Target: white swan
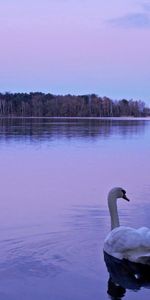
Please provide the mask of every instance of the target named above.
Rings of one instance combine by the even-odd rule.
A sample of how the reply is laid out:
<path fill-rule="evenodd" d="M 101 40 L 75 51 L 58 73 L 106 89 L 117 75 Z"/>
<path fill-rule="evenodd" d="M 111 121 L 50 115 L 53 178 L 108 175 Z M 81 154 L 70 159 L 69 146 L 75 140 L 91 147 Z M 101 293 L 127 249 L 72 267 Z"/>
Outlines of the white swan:
<path fill-rule="evenodd" d="M 119 259 L 126 259 L 130 261 L 145 264 L 150 264 L 150 228 L 143 227 L 136 229 L 129 227 L 124 226 L 120 226 L 117 208 L 117 198 L 122 198 L 129 201 L 126 195 L 126 191 L 119 187 L 111 189 L 108 195 L 108 204 L 111 220 L 111 231 L 106 238 L 104 242 L 104 251 L 110 255 L 115 257 Z"/>

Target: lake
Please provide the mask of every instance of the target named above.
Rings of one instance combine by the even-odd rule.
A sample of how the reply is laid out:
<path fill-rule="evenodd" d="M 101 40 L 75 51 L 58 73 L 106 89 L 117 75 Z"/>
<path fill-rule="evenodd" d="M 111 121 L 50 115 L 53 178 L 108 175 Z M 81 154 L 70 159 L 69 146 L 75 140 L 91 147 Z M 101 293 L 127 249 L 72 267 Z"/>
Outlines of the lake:
<path fill-rule="evenodd" d="M 119 201 L 118 206 L 121 224 L 137 228 L 141 226 L 150 227 L 149 213 L 150 209 L 150 120 L 144 119 L 55 119 L 6 119 L 0 118 L 0 125 L 0 259 L 0 298 L 4 300 L 34 300 L 76 300 L 125 299 L 129 300 L 140 299 L 149 300 L 150 294 L 148 286 L 140 287 L 130 286 L 126 288 L 117 285 L 114 289 L 110 286 L 109 277 L 103 254 L 103 242 L 110 229 L 110 219 L 107 207 L 107 194 L 112 187 L 120 186 L 126 189 L 130 202 Z"/>

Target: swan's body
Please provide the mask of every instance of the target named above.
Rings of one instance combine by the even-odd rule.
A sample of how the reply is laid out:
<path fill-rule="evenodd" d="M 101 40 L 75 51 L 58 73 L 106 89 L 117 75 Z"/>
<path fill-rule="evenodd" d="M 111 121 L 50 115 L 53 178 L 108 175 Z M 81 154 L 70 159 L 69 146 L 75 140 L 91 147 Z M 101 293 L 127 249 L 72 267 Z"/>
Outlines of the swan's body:
<path fill-rule="evenodd" d="M 141 263 L 146 264 L 150 264 L 150 228 L 143 227 L 136 229 L 130 227 L 120 226 L 119 223 L 119 219 L 117 209 L 117 198 L 123 198 L 127 200 L 126 193 L 123 189 L 119 188 L 115 188 L 110 191 L 108 198 L 108 203 L 111 219 L 111 231 L 106 238 L 104 244 L 104 251 L 110 255 L 122 260 L 122 259 L 126 259 L 133 262 Z"/>

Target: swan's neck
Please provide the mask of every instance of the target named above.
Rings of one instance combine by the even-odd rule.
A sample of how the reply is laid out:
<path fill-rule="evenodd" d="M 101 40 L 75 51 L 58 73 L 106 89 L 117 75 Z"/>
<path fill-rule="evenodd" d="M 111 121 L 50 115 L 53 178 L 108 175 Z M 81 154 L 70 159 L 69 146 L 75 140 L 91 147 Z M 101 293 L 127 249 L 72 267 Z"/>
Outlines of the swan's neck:
<path fill-rule="evenodd" d="M 111 220 L 111 230 L 115 228 L 120 226 L 119 221 L 119 219 L 117 207 L 117 197 L 116 199 L 115 195 L 110 195 L 112 194 L 108 195 L 108 204 Z"/>

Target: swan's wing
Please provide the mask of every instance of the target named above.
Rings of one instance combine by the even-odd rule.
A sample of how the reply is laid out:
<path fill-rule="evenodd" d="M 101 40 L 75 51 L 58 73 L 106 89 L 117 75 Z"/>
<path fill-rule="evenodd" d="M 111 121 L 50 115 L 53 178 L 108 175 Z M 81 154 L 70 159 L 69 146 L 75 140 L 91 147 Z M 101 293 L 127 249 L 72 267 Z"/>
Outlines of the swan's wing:
<path fill-rule="evenodd" d="M 130 250 L 132 250 L 139 247 L 140 245 L 140 233 L 135 229 L 128 227 L 121 226 L 114 229 L 109 233 L 104 242 L 104 251 L 109 254 L 116 257 L 121 259 L 124 257 L 124 253 Z"/>
<path fill-rule="evenodd" d="M 150 229 L 146 227 L 142 227 L 136 230 L 138 231 L 136 232 L 140 233 L 141 241 L 141 245 L 145 248 L 146 248 L 150 249 Z"/>
<path fill-rule="evenodd" d="M 129 227 L 120 226 L 120 227 L 113 229 L 108 235 L 105 240 L 104 245 L 104 251 L 111 255 L 120 259 L 126 258 L 132 261 L 140 262 L 145 263 L 145 259 L 150 261 L 150 229 L 145 227 L 138 229 L 137 230 Z"/>

